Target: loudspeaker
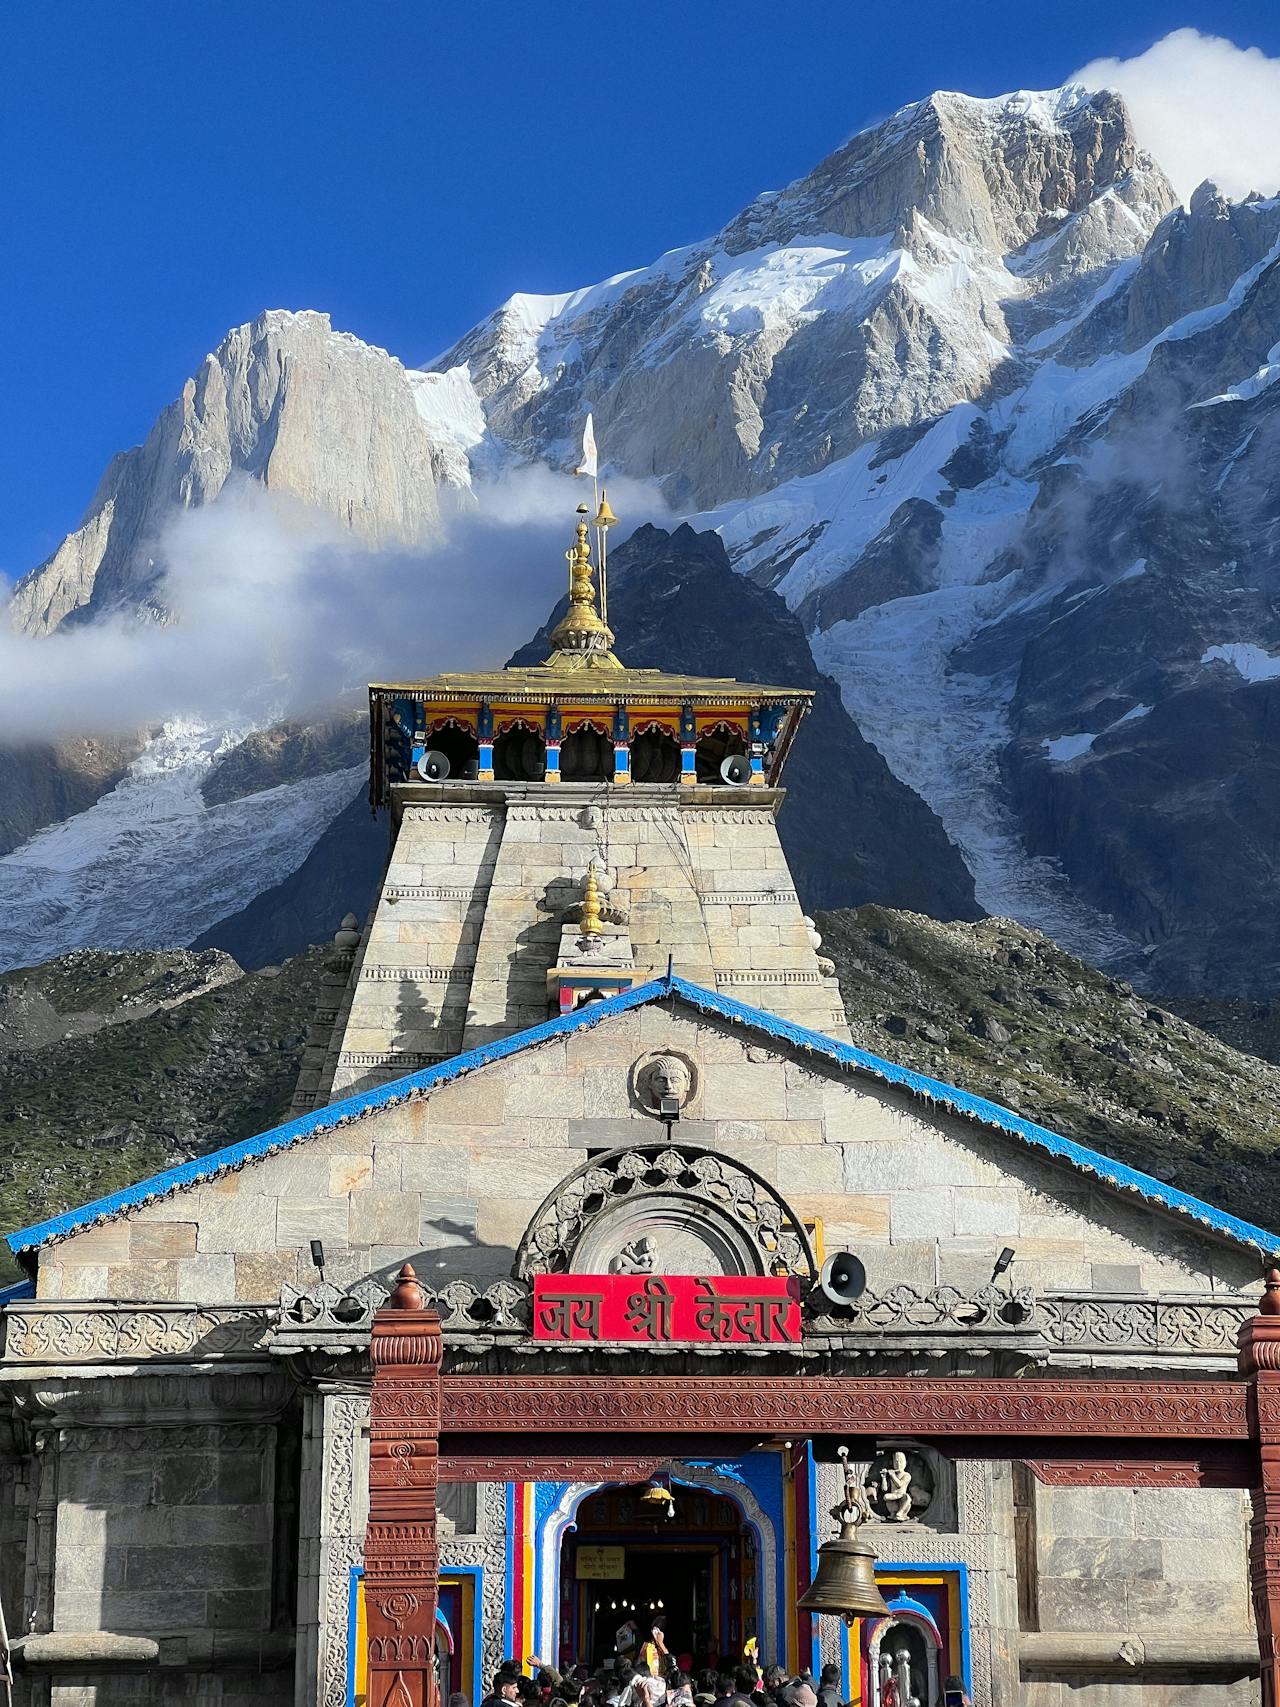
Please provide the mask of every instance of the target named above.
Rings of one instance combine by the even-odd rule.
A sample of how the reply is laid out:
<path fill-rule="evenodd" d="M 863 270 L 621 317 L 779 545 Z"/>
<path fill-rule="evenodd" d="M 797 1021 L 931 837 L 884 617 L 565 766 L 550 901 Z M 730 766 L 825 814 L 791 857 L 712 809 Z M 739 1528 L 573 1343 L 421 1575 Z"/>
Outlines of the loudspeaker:
<path fill-rule="evenodd" d="M 829 1301 L 840 1308 L 852 1305 L 866 1289 L 867 1279 L 864 1266 L 858 1258 L 849 1252 L 837 1252 L 826 1258 L 819 1277 L 819 1288 Z"/>
<path fill-rule="evenodd" d="M 423 753 L 417 763 L 417 773 L 423 781 L 443 781 L 450 775 L 450 764 L 448 758 L 439 750 L 428 750 Z"/>
<path fill-rule="evenodd" d="M 742 754 L 731 754 L 724 759 L 720 766 L 720 775 L 725 783 L 733 785 L 745 784 L 750 779 L 751 771 L 749 759 Z"/>

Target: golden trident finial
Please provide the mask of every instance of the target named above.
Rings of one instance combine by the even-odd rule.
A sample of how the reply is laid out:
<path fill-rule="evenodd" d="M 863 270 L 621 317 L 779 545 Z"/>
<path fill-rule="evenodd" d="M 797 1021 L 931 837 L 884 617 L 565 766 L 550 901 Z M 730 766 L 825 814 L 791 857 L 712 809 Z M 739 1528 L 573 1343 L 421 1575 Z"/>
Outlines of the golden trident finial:
<path fill-rule="evenodd" d="M 559 651 L 607 654 L 614 637 L 601 617 L 597 608 L 588 524 L 589 508 L 585 505 L 578 505 L 575 544 L 565 552 L 569 568 L 569 609 L 551 634 L 552 645 Z"/>
<path fill-rule="evenodd" d="M 602 918 L 601 901 L 594 862 L 589 865 L 581 911 L 580 935 L 584 937 L 600 936 L 602 930 Z"/>

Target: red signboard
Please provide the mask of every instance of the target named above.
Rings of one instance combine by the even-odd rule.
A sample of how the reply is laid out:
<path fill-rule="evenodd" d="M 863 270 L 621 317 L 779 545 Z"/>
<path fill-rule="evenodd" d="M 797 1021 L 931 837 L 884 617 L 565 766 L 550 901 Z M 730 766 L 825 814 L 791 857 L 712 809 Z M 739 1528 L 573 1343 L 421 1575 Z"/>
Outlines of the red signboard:
<path fill-rule="evenodd" d="M 796 1344 L 801 1341 L 799 1281 L 785 1276 L 749 1278 L 605 1274 L 601 1275 L 534 1276 L 533 1338 L 543 1342 L 622 1342 L 643 1343 Z"/>

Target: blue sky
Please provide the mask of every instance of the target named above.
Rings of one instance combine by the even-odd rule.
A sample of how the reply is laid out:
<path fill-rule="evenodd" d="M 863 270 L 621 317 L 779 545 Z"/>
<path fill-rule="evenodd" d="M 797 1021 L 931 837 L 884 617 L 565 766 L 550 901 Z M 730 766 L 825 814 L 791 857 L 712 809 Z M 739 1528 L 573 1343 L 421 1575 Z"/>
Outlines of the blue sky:
<path fill-rule="evenodd" d="M 568 290 L 712 232 L 757 192 L 796 177 L 858 127 L 939 86 L 981 95 L 1054 84 L 1099 56 L 1135 57 L 1169 31 L 1191 25 L 1280 56 L 1280 8 L 1271 0 L 1218 0 L 1189 9 L 1141 0 L 875 4 L 692 0 L 582 6 L 471 0 L 10 0 L 0 23 L 6 257 L 0 291 L 6 333 L 0 383 L 0 572 L 15 577 L 38 562 L 78 520 L 111 453 L 135 443 L 224 331 L 268 307 L 310 307 L 411 363 L 429 359 L 514 290 Z"/>

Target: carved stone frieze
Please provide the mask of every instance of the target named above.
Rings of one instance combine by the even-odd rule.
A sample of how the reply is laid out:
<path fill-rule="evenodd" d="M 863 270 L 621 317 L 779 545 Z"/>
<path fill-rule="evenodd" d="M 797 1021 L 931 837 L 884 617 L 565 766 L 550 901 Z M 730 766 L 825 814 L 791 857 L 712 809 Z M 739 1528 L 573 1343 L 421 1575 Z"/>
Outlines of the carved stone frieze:
<path fill-rule="evenodd" d="M 476 897 L 475 886 L 402 885 L 386 884 L 382 892 L 384 898 L 392 901 L 413 900 L 452 900 L 469 901 Z"/>
<path fill-rule="evenodd" d="M 481 1376 L 453 1375 L 443 1383 L 443 1427 L 448 1432 L 495 1430 L 646 1433 L 707 1429 L 728 1433 L 888 1433 L 1140 1438 L 1189 1436 L 1241 1440 L 1249 1438 L 1248 1394 L 1242 1383 L 1215 1381 L 1138 1381 L 959 1378 L 941 1381 L 871 1377 L 853 1381 L 814 1375 L 801 1382 L 780 1377 L 681 1377 L 659 1387 L 654 1377 Z"/>
<path fill-rule="evenodd" d="M 238 1451 L 265 1452 L 274 1438 L 274 1424 L 207 1424 L 173 1424 L 146 1428 L 145 1445 L 147 1452 L 169 1450 L 234 1452 Z M 137 1426 L 115 1426 L 66 1428 L 61 1437 L 61 1450 L 68 1453 L 137 1452 L 141 1441 Z"/>
<path fill-rule="evenodd" d="M 435 1065 L 448 1058 L 445 1054 L 428 1052 L 390 1050 L 386 1051 L 342 1051 L 338 1058 L 338 1066 L 345 1068 L 373 1068 L 391 1066 L 408 1069 L 419 1069 Z"/>
<path fill-rule="evenodd" d="M 32 1301 L 7 1307 L 4 1347 L 4 1363 L 36 1363 L 79 1364 L 239 1357 L 265 1351 L 273 1323 L 269 1306 L 205 1307 L 182 1304 L 84 1304 Z"/>
<path fill-rule="evenodd" d="M 881 1294 L 867 1291 L 838 1312 L 831 1309 L 822 1294 L 811 1294 L 807 1307 L 806 1324 L 813 1332 L 827 1334 L 898 1331 L 969 1334 L 981 1332 L 1030 1335 L 1035 1302 L 1031 1289 L 1020 1288 L 1010 1294 L 990 1285 L 967 1294 L 950 1285 L 921 1290 L 902 1282 Z"/>
<path fill-rule="evenodd" d="M 501 815 L 500 807 L 472 806 L 410 805 L 403 808 L 402 820 L 436 823 L 489 824 Z"/>
<path fill-rule="evenodd" d="M 440 966 L 395 966 L 371 964 L 367 962 L 361 967 L 359 975 L 360 981 L 406 981 L 418 983 L 438 984 L 469 983 L 473 975 L 472 969 Z"/>
<path fill-rule="evenodd" d="M 726 969 L 717 968 L 714 974 L 717 986 L 746 984 L 755 985 L 819 985 L 824 981 L 821 972 L 797 969 L 791 970 L 762 970 L 750 968 Z"/>
<path fill-rule="evenodd" d="M 1028 1464 L 1039 1482 L 1052 1486 L 1142 1488 L 1169 1487 L 1200 1487 L 1204 1480 L 1200 1465 L 1188 1462 L 1166 1463 L 1125 1460 L 1100 1461 L 1084 1460 L 1045 1463 L 1031 1459 Z"/>
<path fill-rule="evenodd" d="M 325 1399 L 320 1601 L 318 1622 L 320 1707 L 348 1707 L 348 1634 L 352 1567 L 362 1562 L 364 1536 L 355 1534 L 355 1494 L 357 1453 L 364 1451 L 364 1435 L 369 1419 L 369 1400 L 364 1397 L 337 1395 Z"/>
<path fill-rule="evenodd" d="M 783 887 L 778 889 L 752 890 L 720 890 L 704 893 L 703 900 L 706 905 L 739 905 L 800 904 L 797 892 L 793 889 Z"/>
<path fill-rule="evenodd" d="M 1033 1323 L 1051 1344 L 1069 1349 L 1233 1354 L 1242 1322 L 1252 1316 L 1256 1307 L 1251 1300 L 1233 1300 L 1211 1295 L 1201 1298 L 1120 1298 L 1083 1293 L 1046 1295 L 1036 1300 Z"/>

